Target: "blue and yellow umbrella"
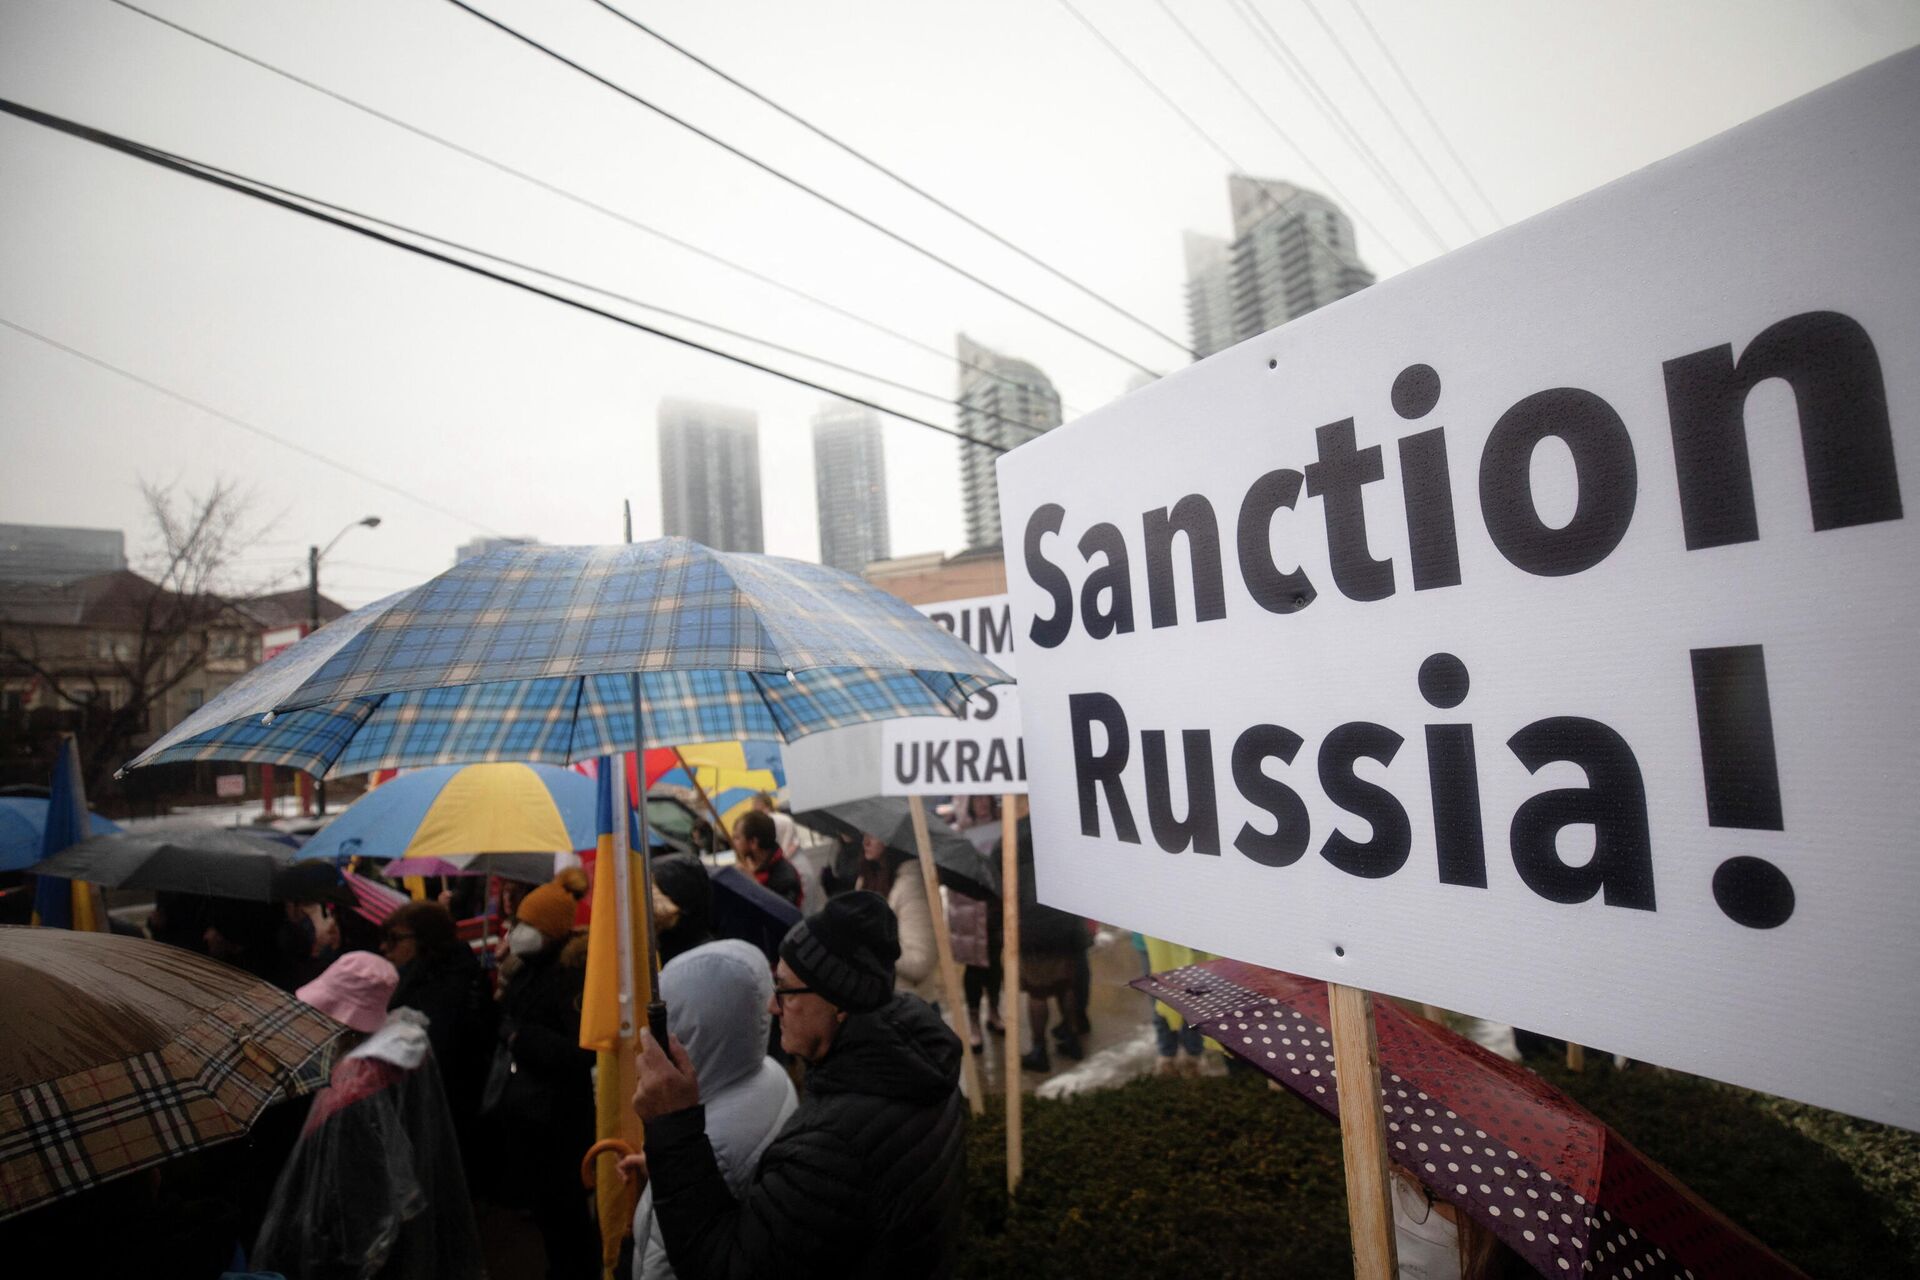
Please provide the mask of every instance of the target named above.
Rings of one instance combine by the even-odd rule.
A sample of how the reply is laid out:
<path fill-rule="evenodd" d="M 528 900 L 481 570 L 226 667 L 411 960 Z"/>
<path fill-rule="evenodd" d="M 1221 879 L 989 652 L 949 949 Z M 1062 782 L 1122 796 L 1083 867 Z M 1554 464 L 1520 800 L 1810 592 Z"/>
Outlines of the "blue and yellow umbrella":
<path fill-rule="evenodd" d="M 373 859 L 434 858 L 451 861 L 484 855 L 567 853 L 596 846 L 596 789 L 593 780 L 559 766 L 519 763 L 486 763 L 461 766 L 439 766 L 409 771 L 367 793 L 301 848 L 301 858 L 319 858 L 341 863 L 356 856 Z"/>

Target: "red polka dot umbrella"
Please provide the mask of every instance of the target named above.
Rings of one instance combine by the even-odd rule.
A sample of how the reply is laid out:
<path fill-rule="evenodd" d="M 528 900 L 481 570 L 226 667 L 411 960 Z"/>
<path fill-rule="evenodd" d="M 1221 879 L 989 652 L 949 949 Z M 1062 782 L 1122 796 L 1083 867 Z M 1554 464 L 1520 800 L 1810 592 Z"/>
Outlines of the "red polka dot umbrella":
<path fill-rule="evenodd" d="M 1724 1217 L 1587 1111 L 1533 1074 L 1434 1023 L 1379 1000 L 1375 1005 L 1381 1076 L 1381 1100 L 1390 1157 L 1435 1194 L 1474 1218 L 1543 1275 L 1611 1277 L 1789 1277 L 1803 1274 Z M 1326 985 L 1322 982 L 1229 960 L 1215 960 L 1138 979 L 1132 985 L 1169 1005 L 1230 1051 L 1330 1115 L 1339 1116 Z"/>

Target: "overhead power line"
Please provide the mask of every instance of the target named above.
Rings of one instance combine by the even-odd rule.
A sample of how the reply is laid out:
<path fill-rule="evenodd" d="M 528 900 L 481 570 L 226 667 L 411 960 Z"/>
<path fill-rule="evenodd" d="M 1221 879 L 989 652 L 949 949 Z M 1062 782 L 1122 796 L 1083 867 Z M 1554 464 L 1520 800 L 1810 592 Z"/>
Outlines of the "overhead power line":
<path fill-rule="evenodd" d="M 1377 153 L 1353 125 L 1339 105 L 1319 83 L 1303 60 L 1293 53 L 1253 0 L 1230 0 L 1269 54 L 1294 81 L 1325 120 L 1341 135 L 1364 165 L 1372 172 L 1388 195 L 1394 198 L 1441 252 L 1447 252 L 1451 247 Z"/>
<path fill-rule="evenodd" d="M 229 170 L 205 161 L 191 161 L 195 168 L 350 218 L 576 288 L 610 298 L 653 313 L 701 327 L 957 409 L 968 409 L 1000 424 L 1035 433 L 1043 429 L 907 384 L 765 338 L 645 301 L 639 298 L 369 213 Z"/>
<path fill-rule="evenodd" d="M 458 8 L 537 51 L 790 186 L 1025 311 L 1145 374 L 1158 377 L 1159 373 L 1099 339 L 1007 291 L 945 257 L 711 133 L 462 0 L 446 0 Z"/>
<path fill-rule="evenodd" d="M 1471 235 L 1478 237 L 1480 233 L 1477 225 L 1427 158 L 1426 151 L 1415 142 L 1402 123 L 1397 112 L 1387 103 L 1375 87 L 1370 76 L 1361 68 L 1338 33 L 1327 20 L 1313 0 L 1302 0 L 1306 7 L 1359 82 L 1385 117 Z"/>
<path fill-rule="evenodd" d="M 1291 135 L 1276 121 L 1187 24 L 1162 0 L 1156 0 L 1162 10 L 1193 46 L 1261 117 L 1286 146 L 1295 152 L 1333 196 L 1351 211 L 1353 219 L 1366 227 L 1381 243 L 1408 264 L 1413 260 L 1381 231 Z"/>
<path fill-rule="evenodd" d="M 1095 301 L 1179 349 L 1184 354 L 1198 359 L 1196 352 L 1176 338 L 970 216 L 855 147 L 774 100 L 606 0 L 590 0 L 598 6 L 860 162 L 864 164 Z"/>
<path fill-rule="evenodd" d="M 1164 104 L 1182 119 L 1192 131 L 1229 165 L 1230 170 L 1250 175 L 1252 171 L 1242 163 L 1136 63 L 1068 0 L 1058 0 L 1062 7 Z M 1303 219 L 1301 224 L 1310 238 L 1338 260 L 1343 256 L 1327 242 L 1310 220 Z M 1257 184 L 1255 190 L 1272 211 L 1285 213 L 1285 207 L 1269 193 L 1264 184 Z M 1407 266 L 1412 261 L 1390 242 L 1381 237 L 1384 245 Z M 1355 210 L 1356 219 L 1365 222 L 1364 217 Z"/>
<path fill-rule="evenodd" d="M 1495 221 L 1501 227 L 1506 227 L 1507 223 L 1430 109 L 1423 96 L 1410 79 L 1388 45 L 1357 0 L 1348 0 L 1374 42 L 1434 133 Z"/>
<path fill-rule="evenodd" d="M 722 267 L 926 353 L 964 371 L 972 370 L 1011 387 L 1020 383 L 985 366 L 975 365 L 918 338 L 647 224 L 616 209 L 371 106 L 125 0 L 109 0 L 116 5 L 196 41 L 475 162 Z"/>
<path fill-rule="evenodd" d="M 59 340 L 19 322 L 0 316 L 0 325 L 214 418 L 301 455 L 362 482 L 375 486 L 424 508 L 493 536 L 501 536 L 498 530 L 410 491 L 217 408 Z"/>
<path fill-rule="evenodd" d="M 539 286 L 387 234 L 237 180 L 207 171 L 194 160 L 0 97 L 0 111 L 203 182 L 235 192 L 361 236 L 674 343 L 873 410 L 981 446 L 997 453 L 1008 451 L 1004 446 L 802 377 Z"/>

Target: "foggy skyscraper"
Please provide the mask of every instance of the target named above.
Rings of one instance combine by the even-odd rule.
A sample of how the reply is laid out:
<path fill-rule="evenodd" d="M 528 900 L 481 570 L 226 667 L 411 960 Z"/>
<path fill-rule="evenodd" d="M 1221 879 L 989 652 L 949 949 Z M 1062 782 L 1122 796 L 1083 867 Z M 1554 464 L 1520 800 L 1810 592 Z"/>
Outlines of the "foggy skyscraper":
<path fill-rule="evenodd" d="M 822 407 L 813 422 L 814 465 L 821 563 L 858 574 L 870 563 L 890 556 L 890 547 L 883 439 L 878 415 L 870 409 L 844 401 L 833 401 Z"/>
<path fill-rule="evenodd" d="M 1350 220 L 1331 200 L 1292 184 L 1235 174 L 1228 179 L 1234 230 L 1231 242 L 1191 231 L 1185 234 L 1188 309 L 1193 348 L 1202 358 L 1264 332 L 1365 287 L 1375 279 L 1358 257 Z"/>
<path fill-rule="evenodd" d="M 757 552 L 764 550 L 757 426 L 757 416 L 750 410 L 668 398 L 660 403 L 658 421 L 663 530 L 667 535 L 682 535 L 718 550 Z"/>
<path fill-rule="evenodd" d="M 1005 356 L 977 344 L 961 334 L 957 340 L 961 368 L 959 384 L 959 430 L 1010 449 L 1062 423 L 1061 399 L 1047 376 L 1032 364 Z M 997 452 L 965 441 L 961 445 L 962 490 L 968 548 L 989 546 L 1002 540 L 995 463 Z"/>

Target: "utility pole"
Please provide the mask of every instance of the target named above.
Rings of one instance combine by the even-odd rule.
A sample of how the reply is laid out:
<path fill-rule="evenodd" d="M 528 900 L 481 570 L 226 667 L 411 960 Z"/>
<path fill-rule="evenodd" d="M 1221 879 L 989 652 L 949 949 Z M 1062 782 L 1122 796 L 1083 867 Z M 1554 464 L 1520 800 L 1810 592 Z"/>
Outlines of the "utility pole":
<path fill-rule="evenodd" d="M 315 634 L 320 629 L 320 598 L 318 578 L 321 550 L 318 545 L 310 545 L 308 561 L 309 574 L 308 589 L 308 636 Z M 326 813 L 326 787 L 323 775 L 315 775 L 315 796 L 318 815 L 324 817 Z"/>
<path fill-rule="evenodd" d="M 310 546 L 308 561 L 309 574 L 308 589 L 308 636 L 316 633 L 321 627 L 320 610 L 319 569 L 321 559 L 349 532 L 358 527 L 377 528 L 381 522 L 380 516 L 368 516 L 343 528 L 325 547 Z M 326 789 L 323 775 L 315 775 L 315 794 L 318 816 L 326 815 Z"/>

